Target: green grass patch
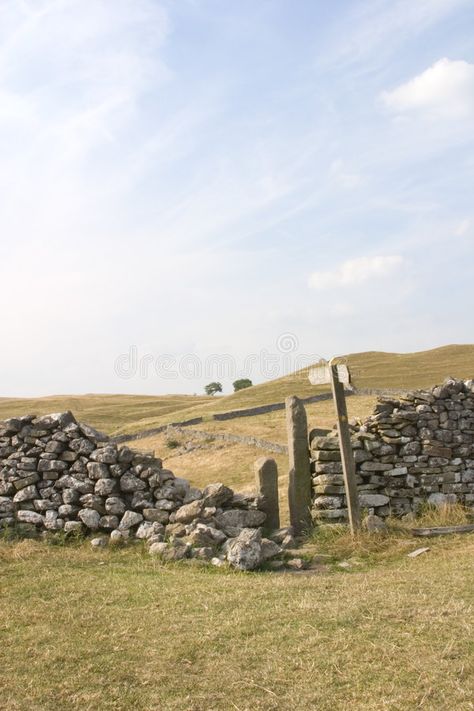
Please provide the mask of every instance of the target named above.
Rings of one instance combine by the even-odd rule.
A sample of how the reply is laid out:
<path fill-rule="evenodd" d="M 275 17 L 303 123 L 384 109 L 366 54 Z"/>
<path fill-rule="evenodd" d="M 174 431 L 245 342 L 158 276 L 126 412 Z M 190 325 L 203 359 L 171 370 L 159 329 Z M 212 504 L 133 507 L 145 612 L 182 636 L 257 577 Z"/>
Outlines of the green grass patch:
<path fill-rule="evenodd" d="M 246 574 L 225 570 L 174 564 L 163 566 L 144 552 L 142 546 L 92 551 L 87 544 L 51 547 L 35 540 L 0 545 L 1 585 L 0 610 L 0 690 L 3 708 L 13 711 L 70 709 L 116 711 L 228 711 L 308 710 L 333 711 L 351 707 L 370 711 L 424 708 L 436 711 L 471 709 L 474 690 L 473 602 L 474 598 L 473 536 L 464 536 L 434 542 L 430 553 L 411 560 L 404 555 L 366 569 L 306 575 L 261 573 Z M 319 539 L 321 551 L 335 543 Z"/>

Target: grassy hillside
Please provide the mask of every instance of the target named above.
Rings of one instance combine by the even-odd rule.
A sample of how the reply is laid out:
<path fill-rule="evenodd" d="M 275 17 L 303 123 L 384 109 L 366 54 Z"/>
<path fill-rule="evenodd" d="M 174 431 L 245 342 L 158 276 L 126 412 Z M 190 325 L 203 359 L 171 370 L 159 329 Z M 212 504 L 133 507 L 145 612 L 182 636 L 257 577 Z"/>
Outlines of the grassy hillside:
<path fill-rule="evenodd" d="M 339 360 L 348 364 L 352 375 L 353 384 L 358 388 L 395 388 L 406 389 L 428 387 L 441 382 L 449 375 L 466 378 L 474 376 L 474 345 L 451 345 L 427 351 L 406 354 L 371 352 L 352 354 Z M 326 386 L 313 386 L 308 381 L 308 367 L 293 374 L 252 387 L 226 396 L 216 397 L 205 403 L 181 410 L 177 419 L 186 419 L 201 416 L 211 419 L 211 414 L 283 401 L 288 394 L 305 398 L 330 389 Z M 166 413 L 157 417 L 144 417 L 121 428 L 123 432 L 136 432 L 164 424 L 170 421 Z"/>
<path fill-rule="evenodd" d="M 445 377 L 450 376 L 462 378 L 474 378 L 474 345 L 450 345 L 422 352 L 399 354 L 395 353 L 373 352 L 358 353 L 350 355 L 345 359 L 352 372 L 354 384 L 360 388 L 399 388 L 406 389 L 430 387 L 443 381 Z"/>
<path fill-rule="evenodd" d="M 212 420 L 189 428 L 204 430 L 212 433 L 219 432 L 227 432 L 240 435 L 251 435 L 258 438 L 281 444 L 287 444 L 286 417 L 284 409 L 260 415 L 222 421 Z M 315 428 L 322 429 L 331 429 L 335 423 L 335 414 L 333 401 L 331 399 L 305 405 L 309 429 Z M 349 418 L 363 418 L 371 412 L 376 402 L 376 395 L 354 395 L 346 398 Z"/>
<path fill-rule="evenodd" d="M 0 398 L 0 419 L 15 415 L 35 412 L 41 414 L 70 408 L 78 418 L 109 433 L 137 432 L 171 422 L 201 416 L 211 420 L 214 413 L 283 401 L 290 394 L 306 397 L 328 390 L 326 386 L 313 387 L 307 379 L 307 368 L 290 375 L 260 384 L 227 396 L 214 397 L 177 395 L 173 396 L 140 396 L 106 395 L 62 396 L 35 399 L 14 399 Z M 474 345 L 453 345 L 422 352 L 405 354 L 370 352 L 353 354 L 341 359 L 349 365 L 355 386 L 361 388 L 399 388 L 406 389 L 429 386 L 440 382 L 448 375 L 463 377 L 474 377 Z"/>
<path fill-rule="evenodd" d="M 47 414 L 60 411 L 71 410 L 79 420 L 87 423 L 105 432 L 110 433 L 133 422 L 143 419 L 155 419 L 159 417 L 174 419 L 180 411 L 197 404 L 204 404 L 213 399 L 206 396 L 176 395 L 158 396 L 110 395 L 92 394 L 77 396 L 73 395 L 57 396 L 38 398 L 0 398 L 0 420 L 13 416 L 25 414 Z"/>
<path fill-rule="evenodd" d="M 353 374 L 354 382 L 359 388 L 379 388 L 384 387 L 403 388 L 426 387 L 440 382 L 448 375 L 470 377 L 474 376 L 474 346 L 449 346 L 431 351 L 411 354 L 364 353 L 351 355 L 346 359 Z M 267 453 L 247 445 L 222 443 L 218 438 L 202 447 L 186 449 L 194 441 L 184 433 L 178 438 L 182 446 L 177 450 L 170 450 L 166 444 L 166 434 L 134 441 L 131 446 L 153 449 L 175 473 L 188 479 L 200 487 L 212 480 L 221 480 L 238 490 L 253 486 L 253 465 L 256 458 Z M 283 400 L 289 393 L 307 397 L 317 390 L 308 383 L 306 370 L 288 377 L 253 387 L 230 396 L 220 398 L 179 413 L 182 418 L 204 414 L 206 421 L 194 429 L 204 429 L 212 434 L 225 432 L 240 435 L 250 435 L 282 444 L 286 444 L 286 427 L 284 410 L 251 417 L 245 417 L 221 422 L 212 420 L 211 413 Z M 335 421 L 333 402 L 329 400 L 306 405 L 309 427 L 330 429 Z M 375 396 L 355 395 L 347 399 L 349 417 L 364 418 L 373 410 Z M 279 473 L 280 503 L 283 521 L 287 515 L 288 464 L 286 455 L 271 455 L 277 461 Z M 126 424 L 125 431 L 137 431 L 168 421 L 166 417 Z"/>

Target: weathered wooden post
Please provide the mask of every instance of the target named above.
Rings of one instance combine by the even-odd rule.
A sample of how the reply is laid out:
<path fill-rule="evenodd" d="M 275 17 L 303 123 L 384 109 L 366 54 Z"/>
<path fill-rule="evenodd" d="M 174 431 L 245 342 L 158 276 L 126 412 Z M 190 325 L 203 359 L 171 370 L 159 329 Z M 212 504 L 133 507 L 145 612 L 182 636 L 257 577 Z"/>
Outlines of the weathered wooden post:
<path fill-rule="evenodd" d="M 312 384 L 318 385 L 331 383 L 332 393 L 337 419 L 337 426 L 343 473 L 349 520 L 352 536 L 360 527 L 360 510 L 356 479 L 355 462 L 352 447 L 349 428 L 346 402 L 344 390 L 344 383 L 349 383 L 350 375 L 347 366 L 342 364 L 338 365 L 333 364 L 334 358 L 328 363 L 322 360 L 321 364 L 309 371 L 309 379 Z"/>
<path fill-rule="evenodd" d="M 277 465 L 274 459 L 267 457 L 261 457 L 254 463 L 255 481 L 258 494 L 263 498 L 260 507 L 266 514 L 265 528 L 271 531 L 280 528 L 278 485 L 278 474 Z"/>
<path fill-rule="evenodd" d="M 355 462 L 352 447 L 350 433 L 348 423 L 347 406 L 344 391 L 344 385 L 340 376 L 340 367 L 333 364 L 331 360 L 329 365 L 330 369 L 331 385 L 337 418 L 337 427 L 339 438 L 339 442 L 348 510 L 349 522 L 352 535 L 360 528 L 360 511 L 356 479 Z"/>
<path fill-rule="evenodd" d="M 296 536 L 310 529 L 312 524 L 311 511 L 312 501 L 310 463 L 308 445 L 308 433 L 306 412 L 303 404 L 297 396 L 290 396 L 285 399 L 288 440 L 289 466 L 289 478 L 288 497 L 290 517 L 290 521 Z"/>

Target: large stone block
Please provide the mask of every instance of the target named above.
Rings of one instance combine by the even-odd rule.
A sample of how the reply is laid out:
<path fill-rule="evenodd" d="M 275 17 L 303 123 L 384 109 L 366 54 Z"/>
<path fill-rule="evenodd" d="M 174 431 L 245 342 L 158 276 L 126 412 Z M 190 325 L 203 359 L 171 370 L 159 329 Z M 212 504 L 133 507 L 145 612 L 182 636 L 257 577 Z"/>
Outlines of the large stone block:
<path fill-rule="evenodd" d="M 388 496 L 383 494 L 359 494 L 359 504 L 361 508 L 372 508 L 382 506 L 389 504 L 390 500 Z"/>
<path fill-rule="evenodd" d="M 297 536 L 312 527 L 311 508 L 312 504 L 311 485 L 311 477 L 308 446 L 308 433 L 306 412 L 303 404 L 299 398 L 293 396 L 286 398 L 285 402 L 289 460 L 289 476 L 288 499 L 290 514 L 290 521 Z"/>
<path fill-rule="evenodd" d="M 260 498 L 260 509 L 266 514 L 265 525 L 268 530 L 277 530 L 280 526 L 279 505 L 278 482 L 278 474 L 277 465 L 274 459 L 266 457 L 262 457 L 255 461 L 254 467 L 256 488 Z"/>

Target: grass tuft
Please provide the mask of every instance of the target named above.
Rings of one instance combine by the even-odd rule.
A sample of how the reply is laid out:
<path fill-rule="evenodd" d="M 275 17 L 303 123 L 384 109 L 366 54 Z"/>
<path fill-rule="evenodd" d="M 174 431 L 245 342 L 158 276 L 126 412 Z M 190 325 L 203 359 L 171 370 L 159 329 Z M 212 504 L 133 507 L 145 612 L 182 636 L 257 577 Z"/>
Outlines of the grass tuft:
<path fill-rule="evenodd" d="M 439 506 L 434 506 L 427 503 L 423 504 L 417 518 L 411 523 L 412 527 L 426 527 L 449 526 L 468 524 L 473 522 L 474 511 L 466 507 L 459 503 L 447 504 Z"/>
<path fill-rule="evenodd" d="M 420 547 L 420 539 L 413 536 L 411 528 L 420 527 L 432 527 L 456 525 L 460 525 L 472 522 L 473 512 L 460 504 L 447 504 L 440 507 L 426 505 L 416 518 L 403 520 L 389 517 L 386 521 L 387 526 L 386 530 L 371 532 L 361 529 L 355 536 L 351 535 L 349 527 L 345 524 L 319 524 L 308 537 L 308 543 L 316 547 L 322 553 L 330 556 L 333 562 L 355 557 L 367 563 L 383 563 L 387 561 L 392 561 L 406 554 L 408 550 Z"/>
<path fill-rule="evenodd" d="M 165 446 L 169 449 L 175 449 L 179 448 L 182 444 L 183 443 L 179 440 L 174 438 L 166 438 L 165 441 Z"/>

